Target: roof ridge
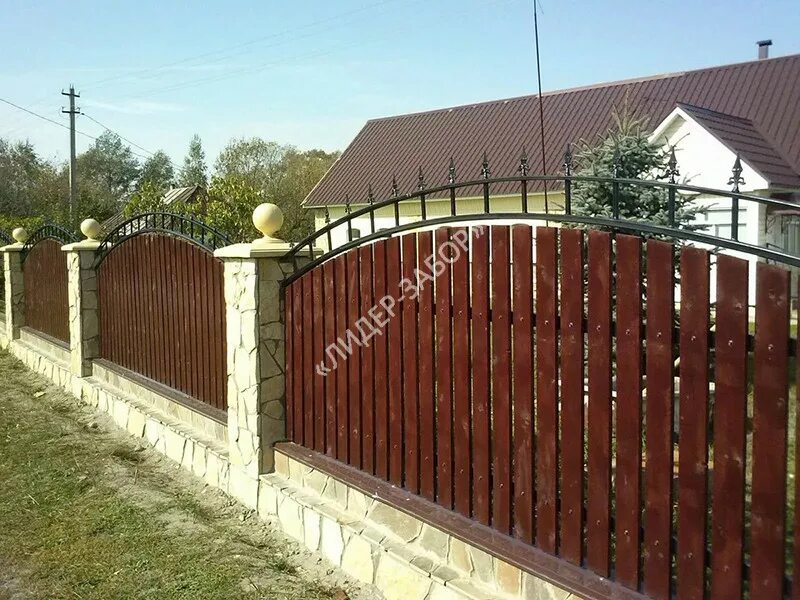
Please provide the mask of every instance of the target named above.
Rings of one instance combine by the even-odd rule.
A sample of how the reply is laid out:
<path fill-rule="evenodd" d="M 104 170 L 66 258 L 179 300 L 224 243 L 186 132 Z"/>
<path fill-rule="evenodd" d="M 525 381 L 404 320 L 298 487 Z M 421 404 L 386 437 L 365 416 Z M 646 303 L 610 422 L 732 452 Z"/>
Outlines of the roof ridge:
<path fill-rule="evenodd" d="M 767 63 L 789 59 L 800 59 L 800 53 L 782 56 L 778 56 L 765 59 L 756 59 L 696 69 L 686 70 L 598 83 L 543 92 L 542 97 L 552 96 L 630 84 L 684 76 L 700 72 L 731 68 L 756 63 Z M 522 100 L 539 98 L 537 93 L 498 99 L 481 101 L 441 108 L 410 112 L 397 115 L 391 115 L 369 119 L 366 124 L 424 115 L 449 112 L 495 104 L 504 104 Z"/>
<path fill-rule="evenodd" d="M 685 102 L 676 102 L 676 105 L 682 108 L 710 114 L 711 115 L 716 115 L 740 121 L 751 125 L 756 128 L 756 123 L 751 119 L 729 113 L 722 112 L 698 105 Z"/>

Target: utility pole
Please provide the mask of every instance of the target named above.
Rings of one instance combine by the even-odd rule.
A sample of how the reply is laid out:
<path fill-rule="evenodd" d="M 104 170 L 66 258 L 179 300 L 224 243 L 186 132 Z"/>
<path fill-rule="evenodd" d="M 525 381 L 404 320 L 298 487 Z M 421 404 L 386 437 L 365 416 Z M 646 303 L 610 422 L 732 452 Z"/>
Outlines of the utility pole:
<path fill-rule="evenodd" d="M 62 95 L 70 97 L 70 105 L 68 110 L 62 109 L 62 113 L 70 114 L 70 160 L 69 181 L 70 185 L 69 206 L 69 218 L 72 224 L 74 207 L 77 199 L 76 157 L 76 141 L 75 118 L 77 114 L 80 114 L 80 109 L 76 109 L 75 104 L 75 98 L 80 98 L 79 94 L 75 92 L 73 85 L 70 85 L 69 92 L 62 91 Z"/>

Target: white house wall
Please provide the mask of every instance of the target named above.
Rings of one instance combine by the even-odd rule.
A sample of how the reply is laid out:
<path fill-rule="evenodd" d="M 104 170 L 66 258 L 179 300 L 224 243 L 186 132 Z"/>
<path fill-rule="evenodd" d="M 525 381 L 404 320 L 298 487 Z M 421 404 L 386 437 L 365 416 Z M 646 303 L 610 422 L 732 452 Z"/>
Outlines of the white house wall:
<path fill-rule="evenodd" d="M 681 179 L 691 185 L 719 189 L 730 189 L 728 182 L 737 155 L 679 108 L 654 132 L 651 140 L 655 143 L 661 143 L 666 147 L 674 145 Z M 755 202 L 740 201 L 739 218 L 739 241 L 758 246 L 766 246 L 766 206 Z M 731 198 L 699 195 L 693 201 L 706 208 L 708 213 L 699 216 L 698 221 L 709 224 L 705 231 L 713 234 L 718 231 L 721 236 L 729 232 L 732 221 Z M 743 160 L 742 162 L 744 183 L 740 185 L 741 192 L 757 194 L 768 187 L 768 182 Z M 749 304 L 755 304 L 755 281 L 758 258 L 746 253 L 720 249 L 723 253 L 742 258 L 749 261 Z M 715 301 L 715 285 L 711 284 L 712 302 Z M 712 283 L 716 277 L 716 267 L 712 264 Z M 703 244 L 695 244 L 702 247 L 714 248 Z"/>

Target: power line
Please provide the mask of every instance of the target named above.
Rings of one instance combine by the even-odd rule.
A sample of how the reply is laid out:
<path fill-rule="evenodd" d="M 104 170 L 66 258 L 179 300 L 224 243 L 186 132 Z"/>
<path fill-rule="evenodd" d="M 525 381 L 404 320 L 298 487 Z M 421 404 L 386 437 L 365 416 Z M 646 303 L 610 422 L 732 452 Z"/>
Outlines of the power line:
<path fill-rule="evenodd" d="M 134 96 L 129 97 L 129 99 L 141 99 L 168 92 L 177 91 L 250 73 L 254 73 L 271 67 L 282 66 L 288 63 L 326 56 L 345 49 L 362 46 L 366 43 L 372 43 L 386 39 L 382 36 L 367 41 L 361 40 L 348 44 L 320 50 L 309 54 L 285 58 L 226 72 L 222 74 L 181 82 L 164 87 L 152 88 Z M 484 5 L 488 7 L 510 3 L 516 0 L 497 0 Z M 456 15 L 467 15 L 472 13 L 464 11 Z"/>
<path fill-rule="evenodd" d="M 106 83 L 122 79 L 135 78 L 148 74 L 166 70 L 172 67 L 197 61 L 208 57 L 251 46 L 267 40 L 287 36 L 295 32 L 313 28 L 330 22 L 335 21 L 382 6 L 398 2 L 398 0 L 382 0 L 375 3 L 343 13 L 322 19 L 297 27 L 291 28 L 234 45 L 192 56 L 155 67 L 140 70 L 130 74 L 117 75 L 100 80 L 90 84 L 89 89 L 94 89 Z M 224 55 L 211 61 L 216 62 L 239 54 Z M 294 41 L 298 37 L 293 37 L 288 41 Z M 311 37 L 313 33 L 302 37 Z"/>
<path fill-rule="evenodd" d="M 121 135 L 121 134 L 102 123 L 93 117 L 83 112 L 81 114 L 98 125 L 102 127 L 107 131 L 113 133 L 119 137 L 120 139 L 150 155 L 154 155 L 155 153 L 141 146 Z"/>
<path fill-rule="evenodd" d="M 0 97 L 0 101 L 15 108 L 47 122 L 67 130 L 71 130 L 69 126 L 49 118 L 29 109 L 4 98 Z M 106 130 L 116 135 L 121 139 L 153 156 L 154 153 L 125 138 L 115 131 L 101 123 L 92 117 L 82 112 L 80 114 L 95 122 Z M 80 130 L 76 129 L 76 133 L 97 142 L 99 138 Z M 150 156 L 144 155 L 131 150 L 131 153 L 140 158 L 149 160 Z M 170 163 L 177 169 L 176 165 L 167 157 Z"/>
<path fill-rule="evenodd" d="M 70 127 L 64 124 L 49 118 L 4 98 L 0 97 L 0 101 L 26 113 L 60 127 L 65 129 L 70 130 Z M 98 138 L 82 131 L 76 129 L 76 133 L 88 138 L 96 141 Z"/>

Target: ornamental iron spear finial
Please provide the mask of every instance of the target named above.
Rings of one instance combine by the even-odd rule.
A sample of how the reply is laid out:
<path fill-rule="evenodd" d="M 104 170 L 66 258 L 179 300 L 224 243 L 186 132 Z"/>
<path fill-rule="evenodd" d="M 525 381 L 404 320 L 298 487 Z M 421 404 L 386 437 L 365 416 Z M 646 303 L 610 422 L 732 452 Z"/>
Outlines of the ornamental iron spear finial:
<path fill-rule="evenodd" d="M 733 186 L 732 192 L 737 193 L 740 191 L 739 185 L 745 183 L 744 178 L 740 175 L 743 171 L 740 158 L 738 154 L 737 155 L 734 164 L 732 168 L 732 175 L 729 179 L 728 184 Z"/>
<path fill-rule="evenodd" d="M 676 183 L 676 178 L 680 175 L 679 171 L 677 167 L 677 162 L 675 152 L 675 147 L 671 145 L 670 152 L 670 157 L 668 163 L 667 174 L 669 178 L 669 182 L 673 184 Z"/>
<path fill-rule="evenodd" d="M 328 206 L 326 204 L 324 212 L 324 216 L 325 224 L 329 224 L 331 220 Z"/>
<path fill-rule="evenodd" d="M 348 194 L 346 194 L 345 197 L 345 214 L 350 214 L 351 212 L 350 199 Z"/>
<path fill-rule="evenodd" d="M 489 179 L 491 172 L 489 166 L 488 158 L 486 152 L 484 152 L 481 172 L 483 179 Z"/>
<path fill-rule="evenodd" d="M 448 171 L 448 183 L 452 185 L 455 183 L 456 173 L 454 159 L 451 155 Z"/>
<path fill-rule="evenodd" d="M 392 181 L 391 187 L 391 191 L 392 197 L 398 197 L 399 193 L 399 190 L 396 178 L 396 176 L 393 176 Z"/>
<path fill-rule="evenodd" d="M 572 161 L 573 157 L 570 144 L 567 143 L 565 152 L 563 157 L 563 161 L 564 172 L 566 176 L 570 176 L 571 174 Z"/>
<path fill-rule="evenodd" d="M 368 184 L 368 194 L 367 196 L 368 204 L 372 205 L 374 202 L 374 195 L 372 187 L 370 182 L 370 184 Z"/>
<path fill-rule="evenodd" d="M 522 176 L 524 177 L 528 175 L 529 168 L 528 163 L 528 158 L 525 147 L 523 145 L 522 152 L 520 158 L 520 163 L 518 169 Z"/>
<path fill-rule="evenodd" d="M 423 171 L 421 166 L 419 167 L 418 178 L 418 184 L 417 186 L 420 191 L 425 189 L 426 185 L 425 183 Z"/>

